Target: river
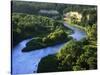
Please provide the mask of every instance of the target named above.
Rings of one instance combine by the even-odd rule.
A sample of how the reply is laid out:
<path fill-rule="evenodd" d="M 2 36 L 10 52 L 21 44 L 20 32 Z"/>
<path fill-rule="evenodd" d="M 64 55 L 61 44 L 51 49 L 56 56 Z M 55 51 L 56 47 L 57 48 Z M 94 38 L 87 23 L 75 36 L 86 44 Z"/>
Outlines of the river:
<path fill-rule="evenodd" d="M 25 40 L 24 40 L 21 42 L 15 47 L 14 47 L 12 51 L 13 51 L 12 54 L 12 73 L 13 75 L 22 74 L 32 74 L 33 72 L 37 72 L 38 65 L 41 59 L 46 56 L 54 54 L 60 51 L 61 47 L 63 47 L 64 44 L 61 44 L 50 47 L 45 48 L 29 52 L 22 52 L 21 50 L 26 47 L 26 44 L 32 39 L 27 39 Z M 82 30 L 81 30 L 76 27 L 71 26 L 66 23 L 64 23 L 64 27 L 65 26 L 71 29 L 72 31 L 73 29 L 73 33 L 70 35 L 68 35 L 72 37 L 72 38 L 77 40 L 78 41 L 79 41 L 84 38 L 86 37 L 86 33 Z"/>

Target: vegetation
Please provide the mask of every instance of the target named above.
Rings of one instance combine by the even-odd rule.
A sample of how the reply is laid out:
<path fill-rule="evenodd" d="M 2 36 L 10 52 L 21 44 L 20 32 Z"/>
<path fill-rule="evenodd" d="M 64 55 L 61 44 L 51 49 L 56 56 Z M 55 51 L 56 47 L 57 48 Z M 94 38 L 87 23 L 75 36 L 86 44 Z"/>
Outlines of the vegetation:
<path fill-rule="evenodd" d="M 48 68 L 48 73 L 49 72 L 54 72 L 54 69 L 53 71 L 50 69 L 48 67 L 52 65 L 54 65 L 55 65 L 55 66 L 51 68 L 55 68 L 55 72 L 58 71 L 71 71 L 86 70 L 90 70 L 97 69 L 97 31 L 96 33 L 97 29 L 97 12 L 96 14 L 97 10 L 96 7 L 91 7 L 93 8 L 86 6 L 87 7 L 83 6 L 86 7 L 82 9 L 78 7 L 77 8 L 77 9 L 72 8 L 72 9 L 69 7 L 71 9 L 71 13 L 73 10 L 73 12 L 77 12 L 82 15 L 82 16 L 79 22 L 77 21 L 78 19 L 74 16 L 78 16 L 77 15 L 73 15 L 71 18 L 70 23 L 68 20 L 64 20 L 66 21 L 70 24 L 71 24 L 75 25 L 74 24 L 78 27 L 78 26 L 85 30 L 87 34 L 87 37 L 80 41 L 72 40 L 66 43 L 60 51 L 60 52 L 54 55 L 48 56 L 43 58 L 39 64 L 38 69 L 39 74 L 41 72 L 47 72 L 47 70 L 46 69 Z M 70 12 L 68 8 L 67 7 L 64 11 L 64 15 L 66 13 L 65 10 L 68 12 Z M 50 61 L 54 61 L 57 63 L 53 63 Z M 44 63 L 46 63 L 47 62 L 47 66 L 46 64 L 44 66 Z M 69 19 L 68 15 L 66 18 Z M 58 65 L 56 66 L 56 64 Z M 43 67 L 43 71 L 42 69 Z M 55 57 L 55 60 L 54 59 Z M 45 61 L 46 59 L 46 62 Z M 45 66 L 46 65 L 46 67 Z"/>
<path fill-rule="evenodd" d="M 88 45 L 90 44 L 88 40 L 84 39 L 84 40 L 78 42 L 74 40 L 72 40 L 65 44 L 64 46 L 60 51 L 60 52 L 55 55 L 48 56 L 43 58 L 39 64 L 38 71 L 37 71 L 38 73 L 45 72 L 49 72 L 64 71 L 73 71 L 84 70 L 88 70 L 97 69 L 97 50 L 96 46 L 92 45 Z M 57 63 L 52 63 L 52 61 L 56 62 Z M 56 69 L 52 71 L 51 68 L 52 66 L 52 69 Z M 47 69 L 48 67 L 48 71 Z"/>
<path fill-rule="evenodd" d="M 38 73 L 43 72 L 48 72 L 67 71 L 71 71 L 86 70 L 97 69 L 97 28 L 97 8 L 96 6 L 80 5 L 65 4 L 49 3 L 42 3 L 30 2 L 12 1 L 12 19 L 13 37 L 13 44 L 14 46 L 20 42 L 21 41 L 28 38 L 33 38 L 28 44 L 27 42 L 27 47 L 22 50 L 23 52 L 27 52 L 29 51 L 38 49 L 66 42 L 66 43 L 57 54 L 47 56 L 43 58 L 40 62 L 38 66 L 38 70 L 37 71 Z M 64 26 L 62 22 L 64 19 L 67 23 L 75 25 L 75 26 L 83 28 L 87 34 L 87 37 L 79 41 L 74 40 L 70 39 L 72 38 L 67 36 L 72 33 L 72 31 Z M 59 12 L 59 14 L 42 14 L 38 12 L 42 9 L 45 10 L 55 10 Z M 72 15 L 73 12 L 78 13 L 73 15 Z M 55 19 L 53 17 L 59 17 Z M 70 13 L 71 11 L 72 13 Z M 69 13 L 71 14 L 68 14 Z"/>
<path fill-rule="evenodd" d="M 66 42 L 66 39 L 70 39 L 66 36 L 70 33 L 71 33 L 71 29 L 70 31 L 69 29 L 64 27 L 63 24 L 58 21 L 56 21 L 50 18 L 46 17 L 31 15 L 29 15 L 21 13 L 13 13 L 12 16 L 13 33 L 14 34 L 13 37 L 14 44 L 12 45 L 16 45 L 18 43 L 22 40 L 28 38 L 36 38 L 34 39 L 30 42 L 28 43 L 26 48 L 22 50 L 24 51 L 28 51 L 41 48 L 57 44 L 57 43 L 61 43 Z"/>
<path fill-rule="evenodd" d="M 56 56 L 54 55 L 50 55 L 48 56 L 44 58 L 43 57 L 43 61 L 42 59 L 40 64 L 39 62 L 39 66 L 37 71 L 38 73 L 49 72 L 57 72 L 58 70 L 57 65 L 58 67 L 58 61 Z M 49 61 L 48 62 L 48 60 L 49 60 Z"/>
<path fill-rule="evenodd" d="M 24 53 L 26 51 L 29 51 L 37 49 L 45 48 L 45 47 L 54 45 L 62 43 L 68 41 L 70 39 L 67 35 L 65 31 L 60 29 L 58 29 L 56 30 L 45 37 L 41 38 L 43 37 L 35 39 L 34 39 L 28 43 L 26 48 L 23 49 Z"/>

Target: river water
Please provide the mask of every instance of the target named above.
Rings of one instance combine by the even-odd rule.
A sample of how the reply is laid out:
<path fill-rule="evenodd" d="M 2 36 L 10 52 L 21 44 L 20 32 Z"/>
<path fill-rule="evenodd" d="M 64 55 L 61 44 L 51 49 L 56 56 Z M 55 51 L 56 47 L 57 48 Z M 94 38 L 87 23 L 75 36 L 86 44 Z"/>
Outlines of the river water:
<path fill-rule="evenodd" d="M 32 74 L 33 72 L 37 72 L 38 65 L 41 59 L 46 56 L 54 54 L 60 51 L 61 47 L 63 47 L 64 44 L 61 44 L 50 47 L 45 48 L 29 52 L 22 52 L 21 50 L 26 47 L 26 44 L 32 39 L 27 39 L 25 40 L 24 40 L 21 42 L 14 48 L 13 48 L 12 52 L 13 50 L 12 55 L 12 73 L 13 75 L 24 74 Z M 64 23 L 64 27 L 65 26 L 71 29 L 71 31 L 72 29 L 74 33 L 73 33 L 70 35 L 68 35 L 72 37 L 72 38 L 77 40 L 78 41 L 86 37 L 86 33 L 84 31 L 77 28 L 69 25 L 66 23 Z"/>

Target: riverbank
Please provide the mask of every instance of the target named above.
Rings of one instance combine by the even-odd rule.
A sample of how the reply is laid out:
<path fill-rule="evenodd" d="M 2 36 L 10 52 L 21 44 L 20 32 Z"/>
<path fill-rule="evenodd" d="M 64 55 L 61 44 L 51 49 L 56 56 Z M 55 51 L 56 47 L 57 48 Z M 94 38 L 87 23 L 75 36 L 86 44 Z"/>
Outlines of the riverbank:
<path fill-rule="evenodd" d="M 74 26 L 72 27 L 77 27 L 77 28 L 85 31 L 86 29 L 87 28 L 77 25 L 78 24 L 69 23 L 65 21 L 63 21 L 69 25 Z"/>

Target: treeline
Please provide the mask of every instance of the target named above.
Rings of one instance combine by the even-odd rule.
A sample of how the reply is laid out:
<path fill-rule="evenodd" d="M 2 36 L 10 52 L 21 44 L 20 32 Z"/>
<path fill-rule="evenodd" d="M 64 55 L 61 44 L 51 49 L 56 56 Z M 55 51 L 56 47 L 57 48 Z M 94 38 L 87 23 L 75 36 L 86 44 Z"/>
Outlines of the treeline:
<path fill-rule="evenodd" d="M 66 13 L 72 11 L 76 12 L 74 11 L 81 13 L 82 13 L 87 10 L 95 9 L 98 8 L 94 5 L 81 5 L 77 4 L 79 5 L 71 4 L 65 4 L 66 7 L 64 8 L 63 13 Z"/>
<path fill-rule="evenodd" d="M 61 43 L 66 41 L 67 38 L 68 40 L 67 36 L 70 32 L 71 34 L 71 30 L 67 28 L 66 28 L 62 25 L 64 24 L 60 22 L 47 17 L 39 16 L 31 15 L 20 13 L 13 13 L 12 15 L 12 19 L 13 35 L 13 42 L 14 40 L 13 44 L 14 46 L 20 42 L 21 41 L 28 38 L 36 38 L 34 39 L 27 44 L 28 46 L 24 49 L 22 50 L 24 51 L 28 51 L 40 48 L 46 47 L 51 45 L 55 45 L 57 43 Z"/>
<path fill-rule="evenodd" d="M 95 8 L 95 6 L 87 5 L 82 5 L 68 4 L 53 3 L 38 2 L 33 2 L 29 1 L 31 2 L 23 1 L 12 1 L 12 12 L 24 13 L 31 14 L 39 15 L 43 15 L 44 14 L 39 13 L 40 10 L 55 10 L 59 12 L 59 15 L 56 16 L 60 16 L 60 19 L 62 15 L 67 12 L 71 11 L 75 11 L 82 12 L 83 10 L 92 9 L 90 8 Z M 49 16 L 50 17 L 55 15 L 52 15 L 48 14 L 50 15 L 45 14 L 44 15 L 45 16 Z"/>
<path fill-rule="evenodd" d="M 42 9 L 47 10 L 56 10 L 60 12 L 63 13 L 61 12 L 62 8 L 66 7 L 62 4 L 53 3 L 49 3 L 37 2 L 33 2 L 19 1 L 12 1 L 12 12 L 24 13 L 31 14 L 40 14 L 37 12 L 40 12 L 38 11 Z"/>

